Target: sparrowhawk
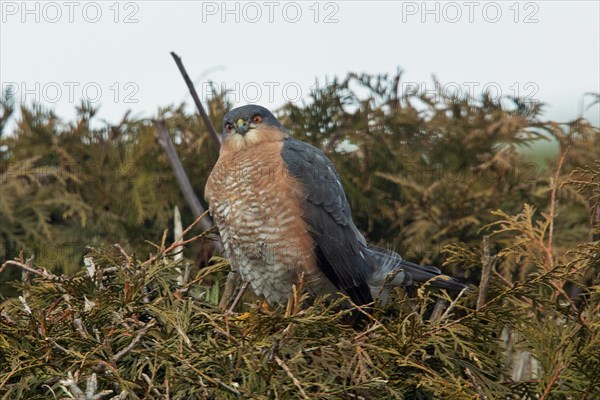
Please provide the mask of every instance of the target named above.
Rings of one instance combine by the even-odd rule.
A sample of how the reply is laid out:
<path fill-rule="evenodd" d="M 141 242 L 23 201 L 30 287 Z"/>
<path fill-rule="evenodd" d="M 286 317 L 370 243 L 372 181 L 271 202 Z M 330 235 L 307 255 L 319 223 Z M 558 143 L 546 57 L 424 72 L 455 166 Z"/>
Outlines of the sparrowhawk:
<path fill-rule="evenodd" d="M 255 105 L 247 105 L 228 112 L 224 117 L 220 155 L 207 181 L 205 195 L 212 215 L 219 229 L 226 254 L 233 269 L 239 272 L 243 280 L 249 282 L 255 292 L 271 303 L 285 303 L 292 292 L 292 285 L 298 282 L 302 273 L 306 289 L 314 295 L 341 292 L 349 296 L 354 303 L 361 305 L 369 303 L 378 297 L 386 300 L 389 286 L 405 286 L 431 281 L 432 286 L 460 290 L 466 286 L 455 279 L 441 274 L 437 268 L 417 265 L 406 261 L 393 251 L 369 245 L 354 223 L 340 177 L 333 164 L 320 149 L 289 136 L 288 132 L 266 108 Z"/>

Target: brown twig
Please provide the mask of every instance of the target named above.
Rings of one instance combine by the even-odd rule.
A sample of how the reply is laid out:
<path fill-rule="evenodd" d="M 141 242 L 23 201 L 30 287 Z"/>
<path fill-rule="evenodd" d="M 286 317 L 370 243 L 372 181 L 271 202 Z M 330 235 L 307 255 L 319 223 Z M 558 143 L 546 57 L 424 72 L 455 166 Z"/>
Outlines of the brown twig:
<path fill-rule="evenodd" d="M 203 233 L 186 240 L 182 240 L 182 238 L 173 242 L 170 246 L 151 257 L 141 265 L 144 266 L 153 262 L 157 260 L 161 255 L 166 254 L 170 252 L 174 249 L 178 247 L 198 239 L 207 235 L 205 231 Z M 182 232 L 182 237 L 187 233 L 206 216 L 207 212 L 201 215 L 191 224 Z"/>
<path fill-rule="evenodd" d="M 113 245 L 113 246 L 118 249 L 121 254 L 125 259 L 127 263 L 125 267 L 128 269 L 130 268 L 133 261 L 133 258 L 127 254 L 120 244 L 117 243 Z"/>
<path fill-rule="evenodd" d="M 175 53 L 171 51 L 171 55 L 175 61 L 180 71 L 193 99 L 196 106 L 202 118 L 218 151 L 220 149 L 221 143 L 220 138 L 212 124 L 201 102 L 190 78 L 189 77 L 180 57 Z"/>
<path fill-rule="evenodd" d="M 223 294 L 219 303 L 219 307 L 223 310 L 227 310 L 231 297 L 235 294 L 235 289 L 239 286 L 240 278 L 238 273 L 231 271 L 227 276 Z"/>
<path fill-rule="evenodd" d="M 552 387 L 555 383 L 564 367 L 565 366 L 561 364 L 556 370 L 553 374 L 547 386 L 539 400 L 545 400 L 550 393 Z"/>
<path fill-rule="evenodd" d="M 439 297 L 436 301 L 434 308 L 429 318 L 430 321 L 434 321 L 439 320 L 441 316 L 447 303 L 445 299 Z"/>
<path fill-rule="evenodd" d="M 14 260 L 8 260 L 4 262 L 0 268 L 0 273 L 9 265 L 17 266 L 28 272 L 47 278 L 53 279 L 57 279 L 58 277 L 44 269 L 39 270 L 34 268 L 33 267 Z"/>

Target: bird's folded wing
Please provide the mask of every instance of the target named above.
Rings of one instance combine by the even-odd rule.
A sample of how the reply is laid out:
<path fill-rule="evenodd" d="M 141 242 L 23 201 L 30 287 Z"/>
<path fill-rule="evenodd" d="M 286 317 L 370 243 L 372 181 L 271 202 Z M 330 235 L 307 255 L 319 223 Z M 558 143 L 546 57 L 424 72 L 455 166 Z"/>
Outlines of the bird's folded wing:
<path fill-rule="evenodd" d="M 304 217 L 309 231 L 315 242 L 315 250 L 320 268 L 336 287 L 346 292 L 356 304 L 365 304 L 371 302 L 372 298 L 367 281 L 373 270 L 372 260 L 363 251 L 367 243 L 352 221 L 350 208 L 338 174 L 330 160 L 318 149 L 311 145 L 288 137 L 284 142 L 281 153 L 291 178 L 297 180 L 301 185 L 303 192 L 299 194 L 301 202 L 304 202 Z"/>

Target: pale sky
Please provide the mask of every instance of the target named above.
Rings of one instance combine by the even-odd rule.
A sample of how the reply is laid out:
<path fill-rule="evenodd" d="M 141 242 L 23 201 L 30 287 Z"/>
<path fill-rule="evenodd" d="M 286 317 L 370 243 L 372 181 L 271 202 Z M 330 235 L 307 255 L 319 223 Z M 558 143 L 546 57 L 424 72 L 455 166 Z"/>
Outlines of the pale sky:
<path fill-rule="evenodd" d="M 600 1 L 459 1 L 455 2 L 369 1 L 296 2 L 280 1 L 237 2 L 163 1 L 70 1 L 42 2 L 2 1 L 0 11 L 0 80 L 3 87 L 16 87 L 19 102 L 38 101 L 64 118 L 73 118 L 75 108 L 85 96 L 100 106 L 100 117 L 116 123 L 129 108 L 137 117 L 152 117 L 159 107 L 191 101 L 183 81 L 168 52 L 174 51 L 181 56 L 202 97 L 209 95 L 203 83 L 212 80 L 231 89 L 235 104 L 258 103 L 275 110 L 287 101 L 305 101 L 315 80 L 322 82 L 335 76 L 342 78 L 349 72 L 392 73 L 398 68 L 403 69 L 405 85 L 417 85 L 433 91 L 432 74 L 450 89 L 480 93 L 484 87 L 503 95 L 517 94 L 548 103 L 546 117 L 563 121 L 579 116 L 592 98 L 583 98 L 586 92 L 600 92 Z M 600 106 L 595 106 L 583 114 L 596 124 L 600 124 Z"/>

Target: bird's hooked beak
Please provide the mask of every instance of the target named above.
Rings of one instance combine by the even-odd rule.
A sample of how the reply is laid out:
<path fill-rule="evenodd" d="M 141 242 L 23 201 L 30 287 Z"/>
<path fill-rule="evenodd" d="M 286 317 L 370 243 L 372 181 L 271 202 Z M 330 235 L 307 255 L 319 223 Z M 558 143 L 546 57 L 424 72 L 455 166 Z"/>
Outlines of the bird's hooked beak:
<path fill-rule="evenodd" d="M 248 132 L 249 128 L 248 122 L 240 118 L 236 121 L 235 128 L 236 132 L 242 135 L 244 135 Z"/>

